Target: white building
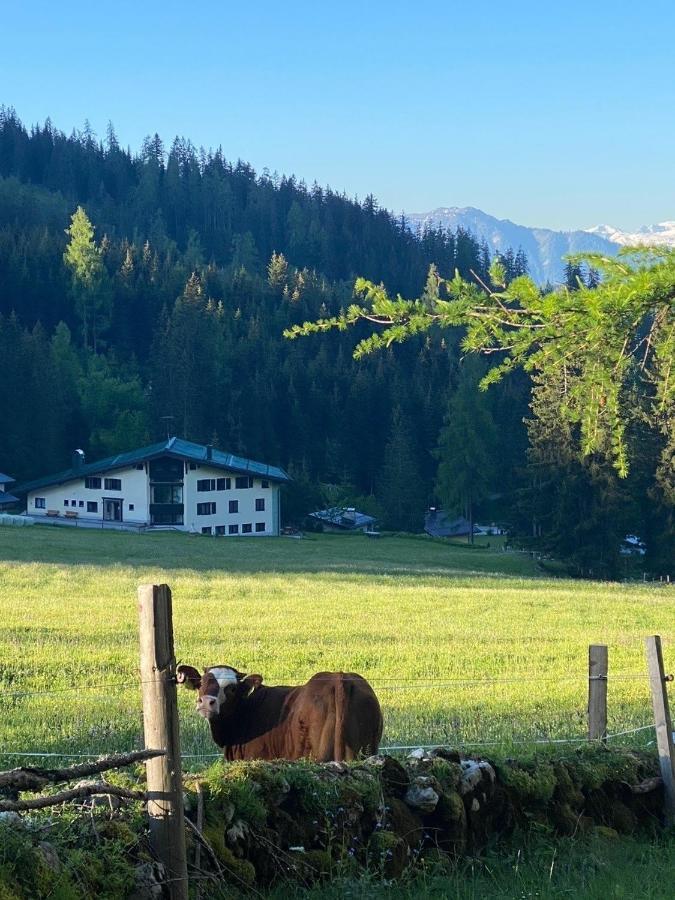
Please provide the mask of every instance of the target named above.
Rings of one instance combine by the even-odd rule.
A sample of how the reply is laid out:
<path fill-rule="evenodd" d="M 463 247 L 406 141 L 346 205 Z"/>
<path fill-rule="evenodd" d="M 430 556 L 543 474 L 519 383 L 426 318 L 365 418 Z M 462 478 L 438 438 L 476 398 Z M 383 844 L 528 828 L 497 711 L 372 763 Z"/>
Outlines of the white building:
<path fill-rule="evenodd" d="M 214 535 L 278 535 L 280 527 L 279 485 L 291 479 L 282 469 L 232 455 L 213 448 L 172 437 L 164 442 L 88 464 L 81 450 L 75 451 L 71 469 L 16 486 L 16 492 L 26 497 L 26 513 L 31 517 L 115 526 L 126 524 L 151 528 L 168 528 Z"/>

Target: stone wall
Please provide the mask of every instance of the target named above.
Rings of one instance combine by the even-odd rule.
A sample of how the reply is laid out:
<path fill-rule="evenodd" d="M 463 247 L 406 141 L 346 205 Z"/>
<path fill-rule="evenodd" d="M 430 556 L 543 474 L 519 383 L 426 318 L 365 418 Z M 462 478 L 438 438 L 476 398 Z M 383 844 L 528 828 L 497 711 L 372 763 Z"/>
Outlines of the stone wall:
<path fill-rule="evenodd" d="M 294 877 L 304 883 L 366 869 L 388 878 L 398 878 L 406 869 L 427 863 L 450 865 L 460 854 L 476 854 L 491 838 L 505 838 L 517 828 L 526 829 L 533 823 L 566 835 L 595 830 L 619 834 L 660 827 L 663 799 L 657 759 L 651 754 L 594 748 L 559 757 L 520 762 L 515 760 L 491 761 L 444 751 L 416 751 L 403 761 L 379 755 L 359 764 L 245 763 L 213 766 L 201 781 L 205 799 L 205 835 L 224 872 L 238 883 L 268 885 L 280 878 Z M 188 815 L 195 818 L 197 805 L 195 781 L 189 781 L 186 794 Z"/>

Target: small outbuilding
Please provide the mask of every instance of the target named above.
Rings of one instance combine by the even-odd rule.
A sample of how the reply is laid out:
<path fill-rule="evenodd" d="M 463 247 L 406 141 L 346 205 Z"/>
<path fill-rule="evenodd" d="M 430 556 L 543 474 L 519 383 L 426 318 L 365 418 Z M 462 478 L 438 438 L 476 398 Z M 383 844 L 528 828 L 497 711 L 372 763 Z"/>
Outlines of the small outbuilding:
<path fill-rule="evenodd" d="M 320 523 L 324 531 L 333 532 L 352 532 L 356 531 L 369 532 L 373 530 L 376 521 L 374 517 L 360 512 L 350 507 L 335 507 L 310 513 L 309 518 L 316 523 Z"/>
<path fill-rule="evenodd" d="M 455 517 L 442 510 L 431 508 L 425 515 L 424 531 L 428 534 L 435 537 L 468 537 L 471 533 L 472 527 L 470 521 L 464 517 Z M 473 535 L 486 533 L 479 526 L 473 525 Z"/>

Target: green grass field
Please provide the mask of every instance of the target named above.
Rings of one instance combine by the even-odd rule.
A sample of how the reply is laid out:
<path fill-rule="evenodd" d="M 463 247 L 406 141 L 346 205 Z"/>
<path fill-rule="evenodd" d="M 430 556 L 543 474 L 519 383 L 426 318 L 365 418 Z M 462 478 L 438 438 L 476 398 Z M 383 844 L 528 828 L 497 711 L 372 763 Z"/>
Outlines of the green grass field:
<path fill-rule="evenodd" d="M 96 754 L 142 745 L 136 593 L 139 583 L 168 582 L 173 591 L 176 652 L 179 660 L 201 666 L 227 662 L 242 670 L 262 673 L 268 683 L 298 683 L 320 669 L 356 670 L 372 681 L 385 711 L 385 746 L 445 743 L 456 746 L 495 742 L 507 748 L 516 743 L 585 735 L 588 643 L 610 645 L 609 730 L 614 733 L 650 723 L 651 709 L 644 659 L 644 636 L 660 632 L 671 667 L 675 648 L 675 588 L 543 578 L 530 556 L 490 547 L 469 548 L 424 538 L 344 536 L 311 536 L 304 539 L 218 539 L 169 533 L 142 535 L 36 526 L 32 528 L 0 528 L 0 766 L 19 763 L 13 752 Z M 203 721 L 192 713 L 192 696 L 181 694 L 183 750 L 194 766 L 215 750 Z M 619 740 L 642 746 L 654 736 L 648 730 Z"/>

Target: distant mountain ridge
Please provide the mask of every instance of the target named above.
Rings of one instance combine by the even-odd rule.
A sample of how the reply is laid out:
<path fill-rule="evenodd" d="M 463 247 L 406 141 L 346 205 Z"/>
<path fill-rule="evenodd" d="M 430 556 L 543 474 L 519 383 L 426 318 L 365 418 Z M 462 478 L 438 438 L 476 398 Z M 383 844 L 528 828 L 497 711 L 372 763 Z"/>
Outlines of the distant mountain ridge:
<path fill-rule="evenodd" d="M 559 231 L 543 228 L 531 228 L 514 223 L 507 219 L 499 219 L 473 207 L 440 207 L 427 213 L 410 214 L 406 217 L 412 228 L 437 225 L 453 229 L 460 227 L 473 233 L 477 238 L 486 240 L 491 250 L 506 251 L 510 246 L 516 252 L 521 246 L 527 256 L 532 277 L 539 283 L 550 282 L 554 284 L 563 280 L 564 258 L 567 254 L 586 252 L 597 252 L 614 255 L 622 245 L 651 243 L 675 246 L 675 221 L 666 221 L 656 225 L 644 226 L 635 232 L 625 232 L 608 225 L 599 225 L 585 230 Z"/>
<path fill-rule="evenodd" d="M 460 227 L 471 232 L 480 239 L 485 239 L 491 250 L 505 251 L 512 247 L 515 252 L 522 247 L 527 256 L 531 276 L 539 283 L 551 282 L 556 283 L 563 280 L 564 260 L 566 254 L 590 251 L 615 255 L 619 246 L 603 235 L 580 230 L 567 232 L 562 232 L 544 228 L 531 228 L 514 223 L 507 219 L 499 219 L 473 207 L 441 207 L 427 213 L 411 214 L 407 218 L 412 227 L 432 225 L 455 229 Z"/>
<path fill-rule="evenodd" d="M 586 229 L 587 233 L 600 236 L 620 245 L 630 245 L 653 244 L 675 246 L 675 221 L 669 220 L 653 225 L 643 225 L 634 232 L 625 232 L 606 224 L 599 225 Z"/>

